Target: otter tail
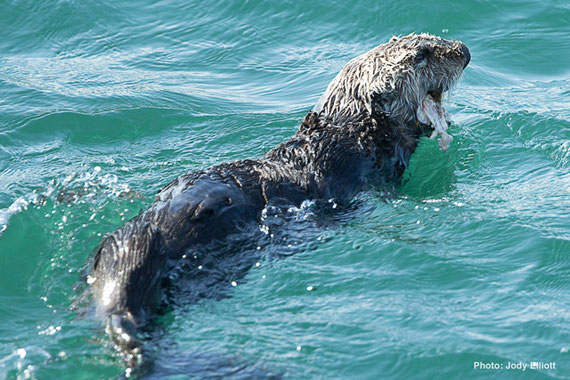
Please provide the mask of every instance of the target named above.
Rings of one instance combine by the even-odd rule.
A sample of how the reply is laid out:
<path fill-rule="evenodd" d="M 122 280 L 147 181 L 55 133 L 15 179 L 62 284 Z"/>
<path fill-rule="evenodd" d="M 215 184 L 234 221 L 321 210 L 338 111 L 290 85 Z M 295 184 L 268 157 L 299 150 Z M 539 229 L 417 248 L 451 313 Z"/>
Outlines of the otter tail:
<path fill-rule="evenodd" d="M 147 221 L 144 214 L 134 218 L 106 238 L 95 256 L 92 273 L 91 288 L 96 301 L 98 312 L 105 315 L 105 331 L 131 370 L 142 367 L 146 361 L 140 337 L 139 330 L 148 323 L 148 317 L 157 306 L 160 292 L 160 284 L 168 256 L 166 247 L 160 230 Z"/>

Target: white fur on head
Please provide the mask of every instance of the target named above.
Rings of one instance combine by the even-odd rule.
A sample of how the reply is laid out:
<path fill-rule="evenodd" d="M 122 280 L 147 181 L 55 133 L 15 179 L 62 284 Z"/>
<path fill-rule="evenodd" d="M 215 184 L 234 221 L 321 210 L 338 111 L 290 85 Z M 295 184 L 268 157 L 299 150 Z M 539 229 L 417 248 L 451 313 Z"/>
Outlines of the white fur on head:
<path fill-rule="evenodd" d="M 404 37 L 394 37 L 389 41 L 350 61 L 333 80 L 313 110 L 330 119 L 347 118 L 366 113 L 372 116 L 374 112 L 380 111 L 401 124 L 416 122 L 416 110 L 428 91 L 445 92 L 459 79 L 467 60 L 461 50 L 463 44 L 457 41 L 447 40 L 427 34 L 411 34 Z"/>

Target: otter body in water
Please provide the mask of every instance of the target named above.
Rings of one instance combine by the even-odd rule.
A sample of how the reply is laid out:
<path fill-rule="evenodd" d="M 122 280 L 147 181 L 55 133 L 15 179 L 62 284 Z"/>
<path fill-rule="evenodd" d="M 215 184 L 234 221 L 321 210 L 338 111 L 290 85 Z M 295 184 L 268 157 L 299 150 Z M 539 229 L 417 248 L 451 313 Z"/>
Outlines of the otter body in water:
<path fill-rule="evenodd" d="M 467 47 L 459 42 L 422 34 L 392 39 L 349 62 L 331 83 L 313 111 L 307 114 L 295 136 L 258 159 L 231 162 L 181 176 L 162 189 L 149 209 L 132 219 L 105 239 L 96 254 L 89 280 L 98 311 L 106 317 L 108 333 L 132 366 L 141 361 L 140 346 L 136 339 L 136 330 L 145 324 L 156 307 L 161 288 L 161 281 L 168 271 L 168 262 L 181 258 L 191 247 L 232 234 L 259 219 L 262 210 L 270 203 L 298 205 L 305 199 L 348 201 L 368 184 L 394 181 L 402 175 L 421 137 L 441 135 L 440 146 L 450 144 L 440 96 L 457 82 L 470 57 Z"/>

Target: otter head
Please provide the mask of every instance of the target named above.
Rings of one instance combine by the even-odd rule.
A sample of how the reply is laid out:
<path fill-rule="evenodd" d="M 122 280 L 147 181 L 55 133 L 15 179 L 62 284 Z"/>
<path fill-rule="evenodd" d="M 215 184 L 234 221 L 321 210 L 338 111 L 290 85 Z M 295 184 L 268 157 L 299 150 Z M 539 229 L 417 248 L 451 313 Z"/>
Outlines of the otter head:
<path fill-rule="evenodd" d="M 314 110 L 333 122 L 365 116 L 377 116 L 381 113 L 402 128 L 411 132 L 415 135 L 422 132 L 426 133 L 429 126 L 435 129 L 434 113 L 445 114 L 441 106 L 442 94 L 447 91 L 457 82 L 470 59 L 470 53 L 466 46 L 460 42 L 441 38 L 427 34 L 412 34 L 404 37 L 394 37 L 389 41 L 350 61 L 329 85 Z M 427 107 L 423 103 L 426 98 L 430 98 L 430 103 Z"/>

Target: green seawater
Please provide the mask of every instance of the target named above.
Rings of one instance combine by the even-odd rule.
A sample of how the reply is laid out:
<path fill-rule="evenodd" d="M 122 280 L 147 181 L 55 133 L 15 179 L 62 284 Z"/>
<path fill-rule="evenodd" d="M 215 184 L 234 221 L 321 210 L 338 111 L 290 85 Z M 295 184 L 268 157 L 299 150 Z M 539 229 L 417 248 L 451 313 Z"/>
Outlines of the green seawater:
<path fill-rule="evenodd" d="M 148 206 L 159 189 L 180 174 L 232 160 L 257 157 L 294 134 L 300 122 L 345 62 L 394 36 L 424 31 L 466 43 L 473 60 L 444 104 L 454 120 L 451 149 L 443 154 L 434 141 L 424 139 L 412 158 L 402 185 L 360 194 L 348 208 L 331 209 L 325 218 L 314 215 L 310 207 L 293 211 L 295 215 L 282 224 L 276 216 L 267 238 L 259 242 L 259 260 L 224 298 L 209 297 L 174 308 L 158 318 L 151 344 L 156 359 L 149 378 L 263 378 L 274 374 L 290 379 L 456 379 L 489 378 L 570 379 L 570 2 L 559 0 L 531 1 L 257 1 L 152 1 L 0 0 L 0 372 L 0 378 L 75 379 L 116 378 L 125 371 L 96 317 L 69 309 L 86 285 L 82 274 L 100 239 Z M 531 362 L 555 363 L 555 369 L 530 369 Z M 502 369 L 476 369 L 477 363 L 504 365 Z M 527 365 L 526 370 L 505 368 L 519 362 Z"/>

